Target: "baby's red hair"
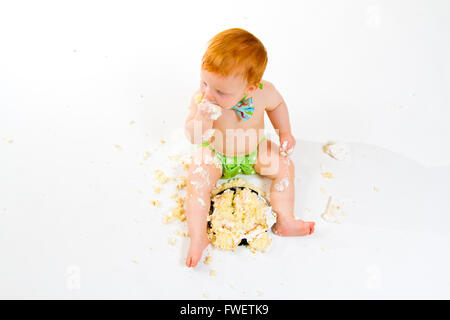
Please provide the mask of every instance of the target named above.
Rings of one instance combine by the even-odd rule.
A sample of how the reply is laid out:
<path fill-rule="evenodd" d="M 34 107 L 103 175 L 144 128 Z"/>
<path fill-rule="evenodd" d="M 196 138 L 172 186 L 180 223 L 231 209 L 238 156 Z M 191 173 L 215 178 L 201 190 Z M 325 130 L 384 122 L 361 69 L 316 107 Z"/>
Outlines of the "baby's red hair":
<path fill-rule="evenodd" d="M 254 85 L 258 86 L 261 81 L 268 61 L 266 49 L 260 40 L 247 31 L 239 28 L 231 28 L 223 31 L 214 36 L 209 42 L 207 49 L 202 59 L 202 68 L 207 71 L 218 74 L 222 76 L 241 75 L 246 80 L 248 85 Z"/>

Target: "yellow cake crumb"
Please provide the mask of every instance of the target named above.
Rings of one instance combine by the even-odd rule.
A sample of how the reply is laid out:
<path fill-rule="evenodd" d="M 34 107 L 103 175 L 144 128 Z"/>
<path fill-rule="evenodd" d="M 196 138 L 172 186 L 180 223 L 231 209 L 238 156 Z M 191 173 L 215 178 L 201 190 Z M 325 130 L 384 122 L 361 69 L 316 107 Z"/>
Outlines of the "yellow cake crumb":
<path fill-rule="evenodd" d="M 175 161 L 179 161 L 181 156 L 179 155 L 170 155 L 167 157 L 171 160 Z"/>
<path fill-rule="evenodd" d="M 160 201 L 158 200 L 151 200 L 151 204 L 156 207 L 159 207 L 160 205 Z"/>
<path fill-rule="evenodd" d="M 176 230 L 175 233 L 175 235 L 184 237 L 188 237 L 188 233 L 178 230 Z"/>
<path fill-rule="evenodd" d="M 211 276 L 216 276 L 216 271 L 215 270 L 211 270 L 209 274 Z"/>
<path fill-rule="evenodd" d="M 197 94 L 194 99 L 197 104 L 199 104 L 203 99 L 203 94 L 199 93 L 201 94 Z"/>
<path fill-rule="evenodd" d="M 204 264 L 209 265 L 211 263 L 212 259 L 212 257 L 211 256 L 207 256 L 205 259 Z"/>
<path fill-rule="evenodd" d="M 121 146 L 116 144 L 116 145 L 113 146 L 116 148 L 117 151 L 118 149 L 119 151 L 123 148 Z"/>
<path fill-rule="evenodd" d="M 156 178 L 160 184 L 164 184 L 168 181 L 172 179 L 171 178 L 165 175 L 161 170 L 157 169 L 155 172 Z"/>
<path fill-rule="evenodd" d="M 379 192 L 379 188 L 377 187 L 373 187 L 374 192 Z"/>
<path fill-rule="evenodd" d="M 269 236 L 267 232 L 265 232 L 258 237 L 249 242 L 249 247 L 257 251 L 265 252 L 268 248 L 270 245 L 272 240 Z"/>
<path fill-rule="evenodd" d="M 174 246 L 176 243 L 176 239 L 174 238 L 169 238 L 168 241 L 169 245 Z"/>
<path fill-rule="evenodd" d="M 186 220 L 186 218 L 184 212 L 184 199 L 175 194 L 170 197 L 175 199 L 176 205 L 172 210 L 171 212 L 168 212 L 164 220 L 164 223 L 168 224 L 169 223 L 176 219 L 177 219 L 182 222 Z"/>
<path fill-rule="evenodd" d="M 176 218 L 171 214 L 173 213 L 169 212 L 165 215 L 163 222 L 164 224 L 168 224 L 174 220 Z"/>
<path fill-rule="evenodd" d="M 333 178 L 333 174 L 330 172 L 322 172 L 321 175 L 325 178 L 329 179 Z"/>
<path fill-rule="evenodd" d="M 161 144 L 165 144 L 167 142 L 163 139 L 160 140 Z"/>
<path fill-rule="evenodd" d="M 176 187 L 178 191 L 186 187 L 187 183 L 187 178 L 184 176 L 180 176 L 177 178 L 177 182 Z"/>
<path fill-rule="evenodd" d="M 161 186 L 155 186 L 153 189 L 155 193 L 161 193 L 159 192 L 163 189 L 162 188 Z"/>
<path fill-rule="evenodd" d="M 135 121 L 133 120 L 132 119 L 129 123 L 129 125 L 131 125 L 135 124 Z"/>
<path fill-rule="evenodd" d="M 9 139 L 8 142 L 9 143 L 11 144 L 15 141 L 13 139 Z"/>

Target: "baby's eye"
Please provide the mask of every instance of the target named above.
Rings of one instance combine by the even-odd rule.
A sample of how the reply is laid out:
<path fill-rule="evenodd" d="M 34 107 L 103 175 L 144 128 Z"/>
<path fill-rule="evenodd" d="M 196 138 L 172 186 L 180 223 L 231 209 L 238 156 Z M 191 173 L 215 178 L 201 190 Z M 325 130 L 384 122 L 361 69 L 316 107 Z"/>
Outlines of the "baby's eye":
<path fill-rule="evenodd" d="M 216 92 L 220 95 L 221 95 L 225 94 L 219 91 Z"/>

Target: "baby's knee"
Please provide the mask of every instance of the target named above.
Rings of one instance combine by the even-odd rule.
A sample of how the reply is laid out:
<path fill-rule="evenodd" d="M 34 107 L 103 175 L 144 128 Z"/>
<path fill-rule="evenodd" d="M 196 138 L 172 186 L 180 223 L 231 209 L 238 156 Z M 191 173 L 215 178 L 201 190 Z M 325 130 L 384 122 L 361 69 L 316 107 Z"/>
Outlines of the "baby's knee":
<path fill-rule="evenodd" d="M 221 167 L 216 167 L 215 163 L 211 163 L 199 162 L 200 163 L 193 162 L 190 166 L 188 172 L 187 181 L 188 187 L 188 191 L 195 191 L 198 193 L 210 192 L 217 182 L 221 175 Z"/>

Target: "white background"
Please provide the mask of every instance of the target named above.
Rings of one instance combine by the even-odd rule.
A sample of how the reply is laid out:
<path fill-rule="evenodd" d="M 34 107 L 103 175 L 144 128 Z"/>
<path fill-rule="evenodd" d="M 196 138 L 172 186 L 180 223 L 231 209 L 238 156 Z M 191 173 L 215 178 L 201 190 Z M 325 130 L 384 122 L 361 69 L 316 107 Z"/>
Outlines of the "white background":
<path fill-rule="evenodd" d="M 115 298 L 410 298 L 450 297 L 449 262 L 450 120 L 450 2 L 443 1 L 227 1 L 2 1 L 0 11 L 0 297 Z M 154 169 L 164 167 L 172 142 L 181 142 L 175 133 L 182 129 L 190 97 L 198 85 L 200 61 L 208 40 L 221 30 L 237 26 L 252 32 L 266 45 L 270 60 L 264 78 L 274 83 L 287 102 L 298 147 L 294 156 L 298 179 L 296 216 L 318 221 L 316 235 L 306 239 L 276 239 L 272 252 L 262 256 L 250 256 L 244 251 L 222 256 L 218 252 L 217 277 L 210 277 L 207 271 L 184 270 L 183 263 L 189 240 L 180 238 L 174 249 L 166 243 L 170 232 L 158 216 L 167 208 L 157 209 L 147 203 L 158 196 L 152 193 Z M 319 221 L 328 195 L 321 195 L 319 186 L 355 199 L 361 206 L 340 226 Z M 321 155 L 320 146 L 330 140 L 342 140 L 353 147 L 353 163 L 338 165 Z M 324 181 L 314 175 L 324 164 L 336 172 L 336 180 Z M 263 262 L 271 271 L 263 282 L 252 269 Z M 152 151 L 152 158 L 140 166 L 146 150 Z M 380 198 L 373 199 L 373 185 L 380 186 Z M 158 140 L 169 140 L 162 150 Z M 240 271 L 239 276 L 229 272 L 230 267 Z M 283 270 L 283 280 L 269 274 L 278 274 Z M 67 285 L 75 277 L 80 285 Z M 160 197 L 167 204 L 169 194 Z M 372 233 L 376 238 L 360 239 Z"/>

